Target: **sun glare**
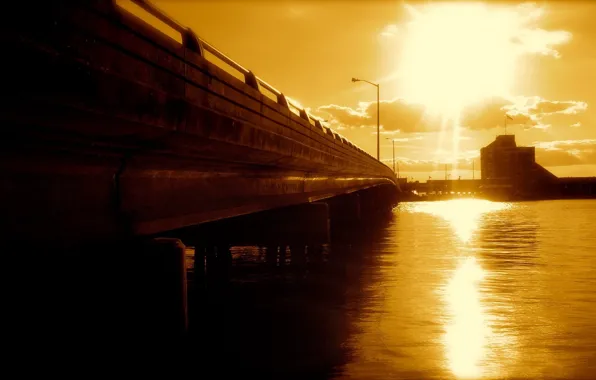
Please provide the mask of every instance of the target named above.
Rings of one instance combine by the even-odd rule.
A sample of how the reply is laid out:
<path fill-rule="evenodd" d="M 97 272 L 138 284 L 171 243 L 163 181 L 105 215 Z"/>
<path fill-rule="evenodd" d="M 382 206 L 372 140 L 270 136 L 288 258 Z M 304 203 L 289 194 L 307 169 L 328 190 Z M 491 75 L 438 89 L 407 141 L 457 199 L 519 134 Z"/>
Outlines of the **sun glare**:
<path fill-rule="evenodd" d="M 492 334 L 482 302 L 478 284 L 484 279 L 485 273 L 474 257 L 466 257 L 459 264 L 449 281 L 444 291 L 444 295 L 448 308 L 450 319 L 445 329 L 444 342 L 446 353 L 447 365 L 455 376 L 463 379 L 478 378 L 482 377 L 482 361 L 487 355 L 487 343 Z"/>
<path fill-rule="evenodd" d="M 508 204 L 478 199 L 455 199 L 457 200 L 423 203 L 418 203 L 415 208 L 415 212 L 423 212 L 438 216 L 448 221 L 457 236 L 465 243 L 469 242 L 474 233 L 478 227 L 478 220 L 485 214 L 501 210 L 510 206 Z"/>
<path fill-rule="evenodd" d="M 407 29 L 405 44 L 401 59 L 404 80 L 401 84 L 408 100 L 423 104 L 427 107 L 428 111 L 450 116 L 456 115 L 463 106 L 481 98 L 489 96 L 507 96 L 513 80 L 516 55 L 513 40 L 521 22 L 520 17 L 516 12 L 502 8 L 489 7 L 482 4 L 447 3 L 420 8 L 408 7 L 413 18 Z"/>

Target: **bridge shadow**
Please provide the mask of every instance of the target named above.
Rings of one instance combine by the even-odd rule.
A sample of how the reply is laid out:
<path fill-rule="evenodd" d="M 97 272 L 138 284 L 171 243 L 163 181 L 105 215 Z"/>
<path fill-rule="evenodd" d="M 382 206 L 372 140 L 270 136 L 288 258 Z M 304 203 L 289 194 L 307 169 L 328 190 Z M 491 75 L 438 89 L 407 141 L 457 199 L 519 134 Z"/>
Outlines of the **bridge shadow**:
<path fill-rule="evenodd" d="M 187 334 L 179 336 L 161 328 L 162 314 L 152 297 L 159 293 L 152 282 L 145 252 L 134 242 L 86 247 L 84 253 L 45 252 L 42 247 L 14 247 L 14 256 L 4 249 L 4 277 L 11 286 L 11 298 L 4 298 L 8 319 L 3 326 L 5 343 L 11 347 L 11 356 L 22 358 L 37 353 L 65 370 L 69 365 L 55 359 L 67 357 L 87 363 L 101 364 L 102 368 L 116 368 L 134 352 L 146 363 L 154 361 L 161 364 L 176 362 L 183 368 L 190 366 L 201 377 L 247 375 L 279 379 L 325 379 L 338 375 L 353 354 L 344 344 L 354 329 L 353 325 L 363 307 L 361 297 L 355 297 L 371 278 L 362 275 L 364 268 L 375 265 L 372 247 L 382 239 L 389 219 L 380 218 L 365 225 L 332 233 L 331 244 L 314 246 L 296 242 L 290 246 L 266 245 L 245 247 L 220 245 L 206 254 L 204 267 L 193 268 L 193 251 L 188 249 L 188 275 L 189 317 Z M 109 355 L 96 355 L 102 348 L 109 350 Z M 125 366 L 133 365 L 131 360 Z"/>
<path fill-rule="evenodd" d="M 363 269 L 374 261 L 366 258 L 372 254 L 371 247 L 380 240 L 388 220 L 384 219 L 349 234 L 336 234 L 330 244 L 312 247 L 298 244 L 291 246 L 270 246 L 230 247 L 228 259 L 208 261 L 202 274 L 193 273 L 189 276 L 190 284 L 190 339 L 195 347 L 188 352 L 189 360 L 200 358 L 206 373 L 216 373 L 221 377 L 250 375 L 262 378 L 289 379 L 329 379 L 341 374 L 343 367 L 354 353 L 344 344 L 353 332 L 354 324 L 362 308 L 362 298 L 357 296 L 358 290 L 366 287 Z"/>

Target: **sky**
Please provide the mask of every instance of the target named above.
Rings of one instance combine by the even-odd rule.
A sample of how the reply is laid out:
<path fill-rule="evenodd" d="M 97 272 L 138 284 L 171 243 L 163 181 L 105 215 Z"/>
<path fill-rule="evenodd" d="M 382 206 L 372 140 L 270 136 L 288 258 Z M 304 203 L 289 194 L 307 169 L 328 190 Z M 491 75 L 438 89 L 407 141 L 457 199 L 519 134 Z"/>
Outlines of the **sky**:
<path fill-rule="evenodd" d="M 558 176 L 596 176 L 596 70 L 596 25 L 593 21 L 596 3 L 567 1 L 523 3 L 503 2 L 467 2 L 322 0 L 318 1 L 228 1 L 154 0 L 155 4 L 181 23 L 190 27 L 198 35 L 327 122 L 329 126 L 374 156 L 376 152 L 376 88 L 364 82 L 352 83 L 352 76 L 380 84 L 381 160 L 392 166 L 394 144 L 400 175 L 419 180 L 444 178 L 446 168 L 450 178 L 480 178 L 480 149 L 505 131 L 515 134 L 518 145 L 536 146 L 536 161 Z"/>

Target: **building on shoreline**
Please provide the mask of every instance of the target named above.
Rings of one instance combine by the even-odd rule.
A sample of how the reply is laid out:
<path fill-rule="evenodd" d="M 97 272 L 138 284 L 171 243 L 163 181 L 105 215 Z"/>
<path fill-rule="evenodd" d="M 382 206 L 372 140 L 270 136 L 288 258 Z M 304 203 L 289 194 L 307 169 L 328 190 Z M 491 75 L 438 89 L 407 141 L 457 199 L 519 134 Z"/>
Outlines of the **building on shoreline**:
<path fill-rule="evenodd" d="M 546 199 L 584 197 L 596 197 L 596 177 L 564 178 L 559 178 L 535 161 L 535 147 L 523 147 L 517 146 L 514 135 L 499 135 L 493 142 L 481 149 L 481 179 L 480 192 L 491 198 L 514 199 Z"/>
<path fill-rule="evenodd" d="M 481 179 L 434 180 L 430 179 L 424 183 L 417 181 L 413 182 L 401 181 L 400 186 L 405 192 L 404 199 L 412 200 L 429 199 L 436 200 L 470 196 L 498 200 L 529 200 L 552 199 L 596 198 L 596 177 L 575 177 L 559 178 L 535 161 L 535 147 L 516 146 L 515 135 L 498 135 L 494 141 L 480 150 L 481 162 Z"/>

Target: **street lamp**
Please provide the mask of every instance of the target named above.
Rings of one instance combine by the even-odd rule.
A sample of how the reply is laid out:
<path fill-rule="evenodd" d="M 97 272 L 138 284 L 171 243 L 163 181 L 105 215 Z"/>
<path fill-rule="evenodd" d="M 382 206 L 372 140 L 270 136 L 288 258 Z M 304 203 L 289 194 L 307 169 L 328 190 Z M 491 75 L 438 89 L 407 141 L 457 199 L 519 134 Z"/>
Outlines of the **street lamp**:
<path fill-rule="evenodd" d="M 395 174 L 396 172 L 396 164 L 397 162 L 397 176 L 398 180 L 400 178 L 399 169 L 399 162 L 397 161 L 396 163 L 395 155 L 395 139 L 387 138 L 385 139 L 393 141 L 392 142 L 393 163 L 393 170 Z"/>
<path fill-rule="evenodd" d="M 395 139 L 387 138 L 385 139 L 393 141 L 392 142 L 393 161 L 393 168 L 394 174 L 396 171 L 395 152 Z M 399 179 L 399 174 L 398 176 Z M 398 172 L 399 173 L 399 169 Z"/>
<path fill-rule="evenodd" d="M 377 160 L 380 160 L 380 123 L 379 102 L 379 84 L 374 83 L 366 80 L 356 78 L 352 78 L 352 82 L 360 82 L 360 81 L 368 83 L 376 87 L 377 89 Z"/>

